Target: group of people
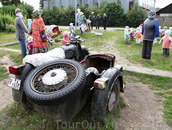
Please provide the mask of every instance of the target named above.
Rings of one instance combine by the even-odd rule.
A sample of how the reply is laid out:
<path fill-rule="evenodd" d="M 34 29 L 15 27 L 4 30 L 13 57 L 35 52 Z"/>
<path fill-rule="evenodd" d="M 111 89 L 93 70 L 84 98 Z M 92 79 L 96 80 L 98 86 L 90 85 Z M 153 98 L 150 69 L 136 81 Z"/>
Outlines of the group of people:
<path fill-rule="evenodd" d="M 16 36 L 17 40 L 19 40 L 21 48 L 21 53 L 24 58 L 27 54 L 27 47 L 29 51 L 29 54 L 42 53 L 44 53 L 48 51 L 48 40 L 45 31 L 45 25 L 41 16 L 41 10 L 34 10 L 32 15 L 33 17 L 33 19 L 30 30 L 28 30 L 25 24 L 25 22 L 22 14 L 22 10 L 18 8 L 16 9 L 15 10 L 16 18 L 15 18 Z M 28 40 L 28 48 L 26 45 L 26 33 L 30 35 L 32 35 L 32 37 L 29 37 Z"/>
<path fill-rule="evenodd" d="M 102 23 L 101 17 L 100 17 L 98 13 L 95 19 L 94 13 L 93 11 L 89 17 L 90 22 L 91 20 L 91 28 L 92 30 L 95 22 L 96 24 L 96 29 L 100 29 L 99 28 Z M 103 20 L 103 25 L 105 31 L 106 29 L 107 16 L 106 13 L 104 13 Z"/>

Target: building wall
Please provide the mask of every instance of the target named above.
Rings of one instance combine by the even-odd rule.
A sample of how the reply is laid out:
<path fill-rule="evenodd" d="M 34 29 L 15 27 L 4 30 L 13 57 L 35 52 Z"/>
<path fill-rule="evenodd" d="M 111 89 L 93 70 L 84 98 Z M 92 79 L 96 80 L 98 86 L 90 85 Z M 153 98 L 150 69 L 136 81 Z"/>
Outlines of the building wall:
<path fill-rule="evenodd" d="M 139 4 L 139 5 L 143 7 L 151 10 L 154 9 L 154 0 L 107 0 L 107 2 L 121 2 L 121 3 L 123 7 L 125 12 L 127 12 L 129 9 L 129 2 L 133 2 L 132 1 Z M 68 7 L 70 5 L 75 6 L 75 0 L 50 0 L 50 7 L 51 9 L 53 5 L 55 5 L 59 7 Z M 93 8 L 94 6 L 98 4 L 99 8 L 100 6 L 100 5 L 103 0 L 76 0 L 77 4 L 77 5 L 82 4 L 82 6 L 85 6 L 87 3 L 89 8 Z M 48 1 L 44 1 L 44 7 L 48 7 Z"/>
<path fill-rule="evenodd" d="M 171 20 L 172 22 L 172 17 L 169 16 L 165 17 L 156 17 L 157 21 L 158 19 L 159 25 L 160 26 L 165 27 L 163 26 L 172 27 L 172 23 Z"/>

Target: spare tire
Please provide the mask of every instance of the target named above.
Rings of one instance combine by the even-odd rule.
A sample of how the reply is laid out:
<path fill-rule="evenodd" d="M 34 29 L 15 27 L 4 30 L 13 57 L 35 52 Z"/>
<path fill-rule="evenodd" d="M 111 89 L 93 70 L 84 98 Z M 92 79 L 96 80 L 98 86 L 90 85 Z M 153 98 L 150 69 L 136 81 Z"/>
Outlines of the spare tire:
<path fill-rule="evenodd" d="M 53 105 L 70 100 L 74 97 L 76 98 L 77 92 L 79 92 L 84 87 L 85 83 L 85 75 L 86 77 L 85 71 L 82 65 L 78 62 L 72 60 L 64 59 L 63 59 L 55 61 L 49 62 L 38 67 L 33 70 L 27 77 L 24 83 L 24 91 L 29 100 L 34 103 L 40 105 Z"/>

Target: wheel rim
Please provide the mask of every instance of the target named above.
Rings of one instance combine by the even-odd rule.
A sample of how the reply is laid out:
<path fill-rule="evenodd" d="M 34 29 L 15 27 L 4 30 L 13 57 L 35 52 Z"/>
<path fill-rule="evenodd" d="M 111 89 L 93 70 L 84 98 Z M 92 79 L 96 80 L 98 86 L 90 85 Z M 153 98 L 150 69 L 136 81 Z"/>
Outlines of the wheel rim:
<path fill-rule="evenodd" d="M 111 111 L 112 111 L 112 110 L 114 107 L 117 101 L 117 91 L 118 87 L 116 83 L 114 83 L 111 90 L 109 98 L 108 106 L 108 110 Z"/>
<path fill-rule="evenodd" d="M 35 93 L 45 94 L 54 93 L 58 91 L 62 91 L 62 90 L 67 88 L 68 87 L 75 81 L 78 76 L 78 70 L 73 64 L 67 63 L 59 63 L 57 64 L 52 64 L 48 66 L 46 66 L 37 71 L 32 78 L 30 82 L 30 85 L 33 91 L 37 92 Z M 49 81 L 45 80 L 47 74 L 51 76 L 48 76 L 49 78 L 53 77 L 54 79 L 54 76 L 58 75 L 57 78 L 60 76 L 56 73 L 60 71 L 58 70 L 63 71 L 60 75 L 61 76 L 63 76 L 59 79 L 56 80 L 58 81 Z M 47 73 L 52 73 L 50 74 Z M 44 83 L 43 81 L 44 78 Z"/>

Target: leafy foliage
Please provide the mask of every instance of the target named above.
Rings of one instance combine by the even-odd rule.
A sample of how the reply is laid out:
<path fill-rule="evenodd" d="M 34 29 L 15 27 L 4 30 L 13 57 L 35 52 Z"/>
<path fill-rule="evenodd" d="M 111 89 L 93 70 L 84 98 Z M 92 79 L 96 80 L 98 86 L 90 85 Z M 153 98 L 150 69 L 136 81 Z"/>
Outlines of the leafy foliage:
<path fill-rule="evenodd" d="M 40 9 L 43 9 L 44 5 L 44 4 L 43 0 L 40 0 L 39 5 L 40 5 Z"/>
<path fill-rule="evenodd" d="M 6 31 L 9 33 L 17 31 L 16 30 L 14 25 L 7 25 L 6 27 Z"/>
<path fill-rule="evenodd" d="M 6 31 L 6 26 L 9 24 L 14 24 L 14 18 L 9 15 L 0 15 L 0 30 L 4 31 L 5 29 Z"/>
<path fill-rule="evenodd" d="M 8 14 L 14 17 L 15 15 L 16 17 L 15 10 L 17 8 L 19 8 L 24 11 L 22 12 L 23 16 L 26 16 L 27 18 L 31 18 L 31 15 L 33 11 L 33 6 L 30 6 L 32 5 L 21 3 L 23 4 L 21 4 L 17 6 L 13 4 L 13 5 L 4 6 L 0 8 L 0 14 L 4 14 L 2 15 L 7 14 Z"/>
<path fill-rule="evenodd" d="M 133 8 L 127 12 L 127 23 L 126 24 L 133 27 L 137 27 L 142 23 L 143 23 L 147 16 L 147 11 L 146 11 L 139 6 L 138 4 L 134 4 Z"/>
<path fill-rule="evenodd" d="M 4 5 L 12 5 L 13 4 L 17 6 L 17 5 L 21 4 L 20 0 L 0 0 L 0 1 L 4 7 Z"/>
<path fill-rule="evenodd" d="M 105 11 L 106 13 L 108 18 L 107 22 L 107 26 L 124 26 L 124 20 L 125 22 L 124 18 L 125 18 L 124 10 L 121 4 L 119 4 L 115 2 L 109 2 L 106 4 Z"/>

